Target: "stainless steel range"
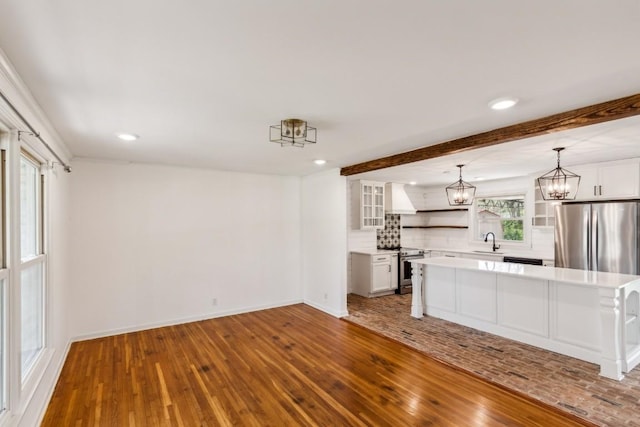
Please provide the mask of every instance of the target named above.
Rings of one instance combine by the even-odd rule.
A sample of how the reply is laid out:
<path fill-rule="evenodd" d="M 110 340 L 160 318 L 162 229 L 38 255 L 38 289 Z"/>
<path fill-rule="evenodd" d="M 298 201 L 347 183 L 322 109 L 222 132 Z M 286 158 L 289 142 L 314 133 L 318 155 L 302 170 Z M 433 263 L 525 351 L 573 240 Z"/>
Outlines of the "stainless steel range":
<path fill-rule="evenodd" d="M 413 248 L 404 248 L 400 248 L 399 256 L 399 260 L 398 273 L 399 271 L 398 288 L 395 293 L 402 294 L 412 293 L 412 280 L 411 282 L 412 270 L 411 264 L 409 261 L 413 259 L 419 259 L 424 258 L 425 250 Z"/>

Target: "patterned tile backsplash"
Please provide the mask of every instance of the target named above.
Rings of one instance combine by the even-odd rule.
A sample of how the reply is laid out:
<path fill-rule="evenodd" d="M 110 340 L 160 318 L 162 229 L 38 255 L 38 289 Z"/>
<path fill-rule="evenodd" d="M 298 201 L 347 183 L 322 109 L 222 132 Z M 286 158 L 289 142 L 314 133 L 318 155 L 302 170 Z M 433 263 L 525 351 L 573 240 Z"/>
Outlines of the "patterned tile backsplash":
<path fill-rule="evenodd" d="M 388 249 L 399 248 L 401 244 L 401 220 L 399 214 L 385 214 L 385 228 L 377 230 L 377 249 Z"/>

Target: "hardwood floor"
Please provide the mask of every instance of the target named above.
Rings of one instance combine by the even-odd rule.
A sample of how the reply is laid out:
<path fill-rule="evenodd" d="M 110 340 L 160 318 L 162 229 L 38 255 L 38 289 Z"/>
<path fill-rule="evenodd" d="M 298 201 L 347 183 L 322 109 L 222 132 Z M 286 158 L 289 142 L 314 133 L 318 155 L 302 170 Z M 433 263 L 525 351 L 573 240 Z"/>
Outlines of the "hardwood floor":
<path fill-rule="evenodd" d="M 250 425 L 392 426 L 411 425 L 465 426 L 521 425 L 526 426 L 564 426 L 589 425 L 576 418 L 570 418 L 554 409 L 509 393 L 491 384 L 445 366 L 408 347 L 304 305 L 300 304 L 286 307 L 74 343 L 44 418 L 42 426 L 213 426 Z"/>

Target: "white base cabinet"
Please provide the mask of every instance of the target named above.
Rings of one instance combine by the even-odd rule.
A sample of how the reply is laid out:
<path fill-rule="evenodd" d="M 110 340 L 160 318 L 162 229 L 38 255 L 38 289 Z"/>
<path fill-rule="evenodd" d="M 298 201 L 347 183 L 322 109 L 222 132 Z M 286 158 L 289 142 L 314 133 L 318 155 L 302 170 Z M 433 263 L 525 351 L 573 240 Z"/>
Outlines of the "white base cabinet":
<path fill-rule="evenodd" d="M 398 254 L 380 254 L 374 255 L 358 253 L 351 253 L 352 277 L 352 292 L 365 297 L 372 297 L 393 294 L 398 286 Z"/>

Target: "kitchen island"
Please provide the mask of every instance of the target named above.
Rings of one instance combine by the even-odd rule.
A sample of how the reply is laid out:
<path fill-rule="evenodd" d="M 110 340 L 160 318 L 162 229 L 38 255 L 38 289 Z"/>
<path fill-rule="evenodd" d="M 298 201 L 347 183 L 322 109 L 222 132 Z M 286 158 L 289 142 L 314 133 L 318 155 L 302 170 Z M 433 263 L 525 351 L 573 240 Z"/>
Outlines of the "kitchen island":
<path fill-rule="evenodd" d="M 419 319 L 425 314 L 556 352 L 600 365 L 600 375 L 619 380 L 640 362 L 640 322 L 638 318 L 640 303 L 640 276 L 629 275 L 468 259 L 439 257 L 411 260 L 413 288 L 411 315 Z"/>

